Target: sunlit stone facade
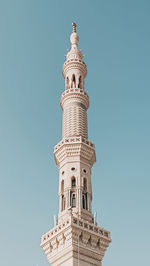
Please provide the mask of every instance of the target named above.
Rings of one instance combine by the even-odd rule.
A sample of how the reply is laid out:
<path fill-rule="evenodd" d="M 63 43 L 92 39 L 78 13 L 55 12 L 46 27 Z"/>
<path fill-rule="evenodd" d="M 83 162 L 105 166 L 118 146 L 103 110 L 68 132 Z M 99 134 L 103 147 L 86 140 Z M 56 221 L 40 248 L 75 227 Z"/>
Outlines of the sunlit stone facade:
<path fill-rule="evenodd" d="M 54 228 L 44 235 L 42 236 L 41 245 L 46 255 L 50 265 L 80 266 L 97 265 L 102 266 L 101 262 L 104 256 L 106 249 L 111 241 L 110 232 L 98 226 L 96 220 L 96 216 L 92 217 L 92 192 L 91 169 L 96 160 L 95 147 L 93 143 L 88 138 L 87 114 L 87 110 L 89 106 L 89 98 L 84 89 L 84 82 L 87 72 L 86 65 L 83 60 L 82 52 L 78 50 L 78 36 L 76 32 L 76 24 L 73 22 L 73 31 L 70 37 L 71 47 L 70 51 L 66 54 L 66 60 L 63 66 L 63 75 L 65 79 L 65 90 L 62 94 L 61 99 L 61 106 L 63 111 L 62 126 L 62 139 L 54 148 L 54 152 L 55 160 L 59 170 L 59 210 L 58 217 L 54 223 Z"/>

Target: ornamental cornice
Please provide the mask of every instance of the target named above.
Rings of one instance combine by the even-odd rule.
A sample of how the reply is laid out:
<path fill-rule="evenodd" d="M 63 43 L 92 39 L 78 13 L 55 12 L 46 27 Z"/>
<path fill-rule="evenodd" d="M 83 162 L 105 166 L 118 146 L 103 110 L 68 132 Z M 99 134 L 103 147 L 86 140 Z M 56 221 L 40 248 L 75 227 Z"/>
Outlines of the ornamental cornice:
<path fill-rule="evenodd" d="M 71 137 L 69 138 L 65 138 L 54 147 L 54 155 L 56 163 L 59 166 L 66 158 L 71 157 L 75 159 L 76 157 L 80 157 L 81 160 L 82 158 L 88 162 L 91 166 L 95 163 L 96 159 L 95 148 L 93 143 L 89 141 L 82 137 Z"/>
<path fill-rule="evenodd" d="M 95 146 L 94 143 L 93 143 L 87 139 L 83 138 L 85 137 L 80 136 L 76 137 L 78 136 L 74 136 L 66 138 L 65 138 L 60 141 L 56 146 L 55 144 L 54 150 L 54 154 L 58 149 L 59 148 L 64 144 L 75 143 L 82 143 L 82 142 L 84 143 L 95 150 Z"/>
<path fill-rule="evenodd" d="M 41 242 L 41 246 L 47 256 L 49 261 L 54 258 L 55 254 L 58 254 L 58 251 L 65 251 L 70 246 L 70 247 L 74 248 L 79 245 L 82 250 L 83 254 L 87 252 L 88 250 L 96 255 L 96 254 L 100 256 L 99 258 L 102 260 L 107 247 L 108 247 L 110 242 L 111 242 L 110 232 L 101 227 L 98 226 L 88 222 L 82 219 L 79 219 L 72 216 L 68 216 L 63 222 L 59 224 L 48 232 L 42 236 Z"/>
<path fill-rule="evenodd" d="M 67 60 L 63 65 L 63 76 L 66 77 L 67 73 L 70 69 L 79 69 L 83 74 L 84 78 L 85 78 L 87 74 L 87 70 L 86 65 L 82 60 L 78 59 L 69 59 L 71 60 Z"/>
<path fill-rule="evenodd" d="M 89 97 L 87 93 L 82 89 L 78 88 L 70 88 L 72 89 L 65 90 L 62 94 L 60 104 L 63 110 L 63 106 L 67 100 L 80 100 L 78 101 L 84 105 L 87 110 L 89 106 Z"/>

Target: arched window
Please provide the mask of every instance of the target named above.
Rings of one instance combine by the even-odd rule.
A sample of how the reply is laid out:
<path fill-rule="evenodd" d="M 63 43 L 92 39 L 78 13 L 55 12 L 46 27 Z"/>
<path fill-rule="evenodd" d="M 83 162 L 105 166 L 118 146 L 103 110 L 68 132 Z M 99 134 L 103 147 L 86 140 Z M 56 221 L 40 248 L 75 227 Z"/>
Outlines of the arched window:
<path fill-rule="evenodd" d="M 72 188 L 75 188 L 76 186 L 76 178 L 74 177 L 73 176 L 71 182 Z"/>
<path fill-rule="evenodd" d="M 82 88 L 81 81 L 81 75 L 79 78 L 78 88 Z"/>
<path fill-rule="evenodd" d="M 87 188 L 87 179 L 85 177 L 83 180 L 83 188 L 86 192 Z"/>
<path fill-rule="evenodd" d="M 82 194 L 82 207 L 83 209 L 87 209 L 87 193 L 83 193 L 85 194 Z"/>
<path fill-rule="evenodd" d="M 76 86 L 76 82 L 75 75 L 73 73 L 72 78 L 71 88 L 75 88 Z"/>
<path fill-rule="evenodd" d="M 72 193 L 71 198 L 71 205 L 73 208 L 76 207 L 76 197 L 75 193 Z"/>
<path fill-rule="evenodd" d="M 69 78 L 67 76 L 66 81 L 66 89 L 69 89 Z"/>
<path fill-rule="evenodd" d="M 83 193 L 82 198 L 82 205 L 83 209 L 86 209 L 86 204 L 85 195 Z"/>
<path fill-rule="evenodd" d="M 64 195 L 64 180 L 62 180 L 61 183 L 61 194 Z"/>

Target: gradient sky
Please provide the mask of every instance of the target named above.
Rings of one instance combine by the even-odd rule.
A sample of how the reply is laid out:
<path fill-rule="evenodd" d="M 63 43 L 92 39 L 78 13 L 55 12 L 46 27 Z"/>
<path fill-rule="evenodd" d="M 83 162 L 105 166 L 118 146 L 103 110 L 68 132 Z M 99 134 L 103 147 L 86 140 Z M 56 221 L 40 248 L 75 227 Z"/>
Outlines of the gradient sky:
<path fill-rule="evenodd" d="M 67 49 L 70 48 L 69 36 L 72 30 L 72 20 L 77 23 L 77 30 L 80 39 L 79 46 L 83 51 L 87 65 L 88 73 L 85 83 L 85 88 L 90 98 L 90 106 L 88 113 L 89 139 L 95 143 L 97 159 L 92 171 L 93 193 L 93 212 L 97 210 L 98 224 L 111 231 L 112 242 L 104 257 L 103 266 L 148 266 L 150 262 L 149 254 L 150 250 L 150 0 L 140 0 L 54 0 L 0 0 L 0 266 L 49 266 L 40 246 L 41 235 L 53 227 L 53 216 L 58 210 L 58 172 L 53 155 L 53 147 L 61 138 L 61 126 L 62 112 L 59 105 L 61 93 L 64 89 L 64 80 L 62 76 L 62 67 Z"/>

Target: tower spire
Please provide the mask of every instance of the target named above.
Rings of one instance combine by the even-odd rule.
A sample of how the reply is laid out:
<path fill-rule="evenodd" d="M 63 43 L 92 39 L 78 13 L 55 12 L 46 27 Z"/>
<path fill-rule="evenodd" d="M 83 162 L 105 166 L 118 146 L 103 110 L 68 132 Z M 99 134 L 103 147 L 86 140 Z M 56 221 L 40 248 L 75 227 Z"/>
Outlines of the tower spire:
<path fill-rule="evenodd" d="M 70 36 L 71 47 L 71 51 L 79 53 L 77 52 L 79 52 L 78 49 L 78 44 L 79 38 L 77 33 L 76 32 L 76 23 L 73 22 L 72 24 L 73 28 L 72 32 Z"/>

